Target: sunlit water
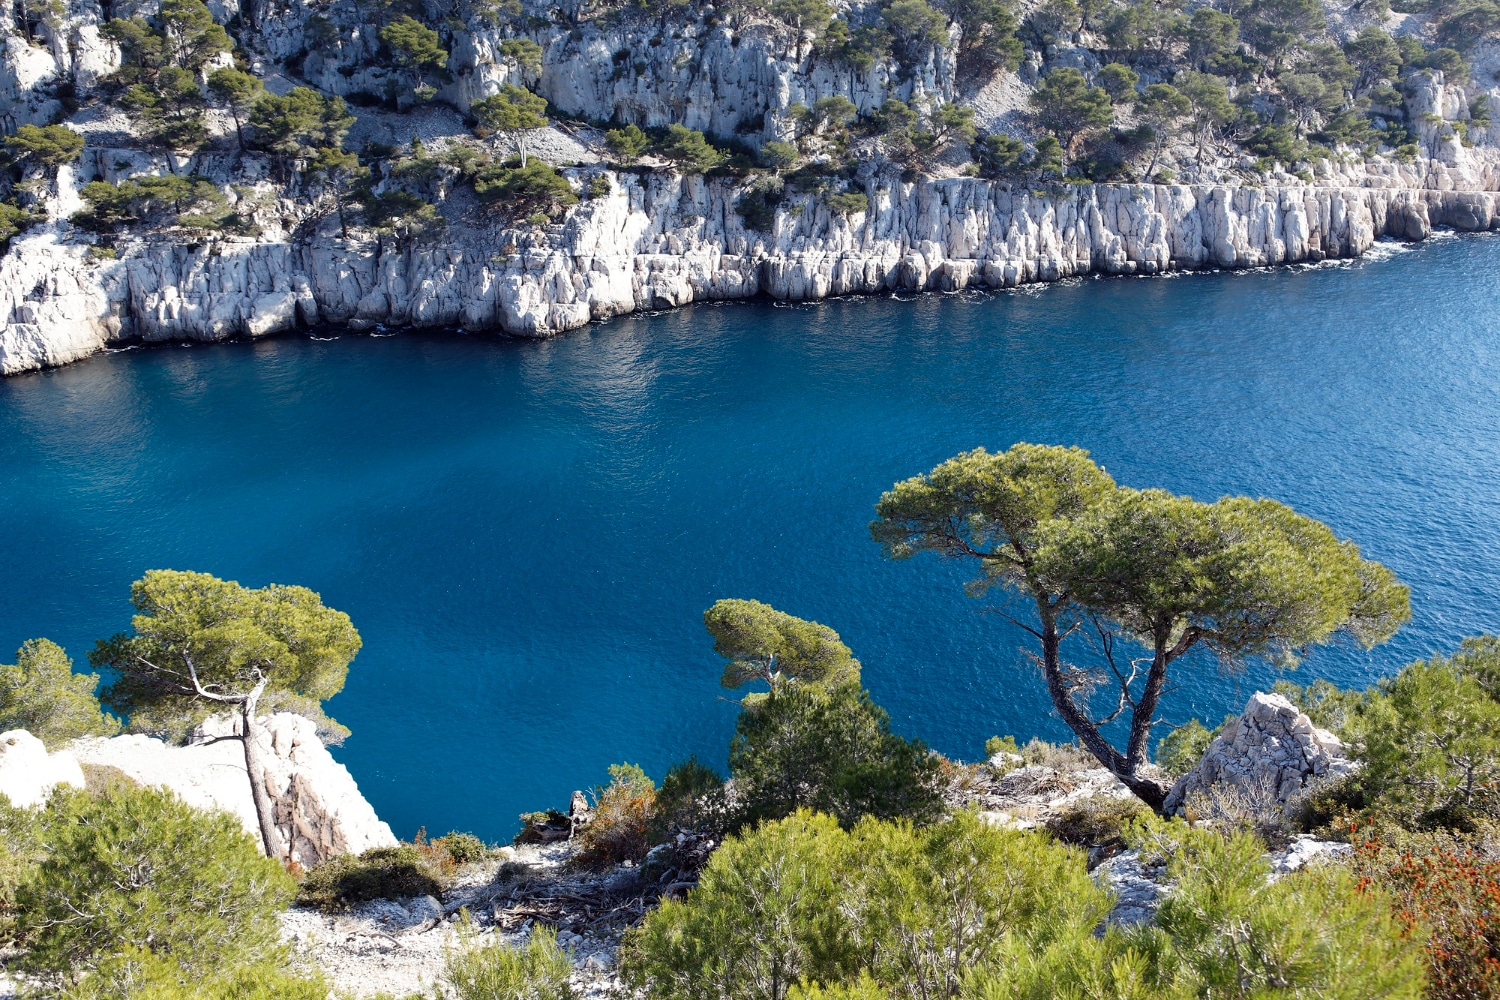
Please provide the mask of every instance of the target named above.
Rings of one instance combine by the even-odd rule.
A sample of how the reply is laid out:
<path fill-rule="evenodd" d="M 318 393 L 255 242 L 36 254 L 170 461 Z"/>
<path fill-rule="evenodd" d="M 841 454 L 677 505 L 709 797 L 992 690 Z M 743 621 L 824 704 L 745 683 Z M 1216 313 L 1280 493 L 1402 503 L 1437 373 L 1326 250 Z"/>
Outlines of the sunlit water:
<path fill-rule="evenodd" d="M 398 833 L 455 828 L 506 838 L 519 811 L 559 803 L 624 759 L 655 773 L 691 752 L 721 764 L 733 721 L 700 615 L 716 597 L 752 596 L 837 628 L 865 664 L 865 680 L 903 732 L 972 759 L 990 734 L 1065 736 L 1020 649 L 1025 637 L 961 593 L 966 568 L 929 559 L 885 562 L 865 530 L 880 491 L 962 449 L 1025 440 L 1083 445 L 1121 481 L 1212 498 L 1233 491 L 1277 497 L 1331 524 L 1413 585 L 1414 620 L 1395 641 L 1368 654 L 1345 648 L 1318 651 L 1299 674 L 1359 685 L 1500 621 L 1500 239 L 1450 237 L 1349 265 L 1159 279 L 1092 280 L 994 296 L 842 301 L 800 308 L 740 303 L 613 321 L 546 343 L 413 334 L 131 350 L 0 383 L 0 506 L 5 512 L 0 651 L 45 634 L 81 659 L 93 640 L 129 626 L 128 584 L 149 567 L 194 568 L 250 584 L 303 583 L 352 616 L 366 643 L 331 711 L 356 734 L 336 753 Z M 1203 661 L 1181 671 L 1169 718 L 1217 718 L 1273 677 L 1267 668 L 1228 678 Z"/>

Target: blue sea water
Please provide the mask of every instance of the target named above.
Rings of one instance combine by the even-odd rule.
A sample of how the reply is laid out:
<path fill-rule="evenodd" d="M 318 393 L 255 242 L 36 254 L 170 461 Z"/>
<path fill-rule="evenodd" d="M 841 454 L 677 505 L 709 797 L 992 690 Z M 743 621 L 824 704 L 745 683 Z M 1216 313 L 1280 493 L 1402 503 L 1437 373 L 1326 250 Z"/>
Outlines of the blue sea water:
<path fill-rule="evenodd" d="M 4 513 L 0 656 L 34 635 L 55 638 L 81 662 L 93 640 L 129 626 L 128 584 L 150 567 L 195 568 L 248 584 L 303 583 L 352 616 L 366 643 L 331 711 L 355 733 L 336 753 L 399 834 L 465 828 L 495 840 L 514 833 L 518 811 L 558 804 L 622 759 L 656 774 L 689 752 L 721 765 L 734 720 L 700 616 L 720 596 L 754 597 L 837 628 L 865 664 L 865 680 L 901 731 L 971 760 L 991 733 L 1066 737 L 1021 649 L 1026 637 L 960 591 L 968 568 L 931 559 L 885 562 L 865 531 L 880 491 L 962 449 L 1027 441 L 1083 445 L 1122 482 L 1211 498 L 1231 492 L 1273 496 L 1331 524 L 1412 584 L 1415 619 L 1392 643 L 1368 653 L 1345 647 L 1318 650 L 1298 674 L 1353 686 L 1500 623 L 1500 239 L 1449 237 L 1349 264 L 1155 279 L 1086 280 L 1008 294 L 840 301 L 802 308 L 738 303 L 611 321 L 544 344 L 452 335 L 345 336 L 125 351 L 0 383 L 0 508 Z M 1170 718 L 1218 718 L 1275 676 L 1265 667 L 1230 678 L 1202 660 L 1179 672 Z"/>

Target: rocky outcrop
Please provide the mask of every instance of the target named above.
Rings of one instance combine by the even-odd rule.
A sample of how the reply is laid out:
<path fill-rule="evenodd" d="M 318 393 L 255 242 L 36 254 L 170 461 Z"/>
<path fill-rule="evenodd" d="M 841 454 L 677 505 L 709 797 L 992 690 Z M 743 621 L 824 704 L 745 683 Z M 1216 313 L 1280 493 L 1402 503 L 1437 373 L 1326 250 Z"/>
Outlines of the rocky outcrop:
<path fill-rule="evenodd" d="M 850 216 L 834 214 L 812 194 L 786 199 L 769 234 L 747 229 L 735 208 L 735 183 L 669 173 L 609 173 L 610 194 L 587 201 L 549 230 L 494 227 L 454 219 L 439 243 L 400 245 L 389 239 L 340 240 L 332 219 L 305 235 L 273 241 L 217 238 L 194 244 L 171 238 L 122 243 L 117 260 L 96 260 L 57 227 L 18 240 L 0 263 L 0 372 L 9 374 L 76 360 L 122 338 L 149 341 L 250 337 L 317 324 L 447 326 L 542 338 L 626 312 L 762 294 L 788 301 L 880 292 L 1001 288 L 1086 274 L 1154 274 L 1186 269 L 1250 267 L 1358 256 L 1382 236 L 1421 240 L 1435 225 L 1482 231 L 1500 226 L 1500 196 L 1492 191 L 1417 186 L 1419 179 L 1393 169 L 1360 177 L 1365 186 L 1343 186 L 1335 175 L 1321 185 L 1086 185 L 1037 190 L 970 178 L 917 181 L 871 178 L 866 188 L 870 210 Z"/>
<path fill-rule="evenodd" d="M 56 786 L 69 785 L 79 788 L 85 787 L 85 778 L 78 760 L 73 754 L 63 751 L 49 754 L 42 741 L 22 728 L 0 733 L 0 793 L 16 806 L 28 808 L 41 804 Z"/>
<path fill-rule="evenodd" d="M 1337 737 L 1314 726 L 1309 718 L 1282 695 L 1254 693 L 1241 716 L 1227 724 L 1212 741 L 1198 767 L 1177 781 L 1166 798 L 1165 811 L 1179 814 L 1191 806 L 1196 798 L 1224 788 L 1253 797 L 1269 794 L 1283 809 L 1291 805 L 1313 782 L 1341 777 L 1351 773 L 1356 766 Z"/>
<path fill-rule="evenodd" d="M 334 856 L 398 843 L 389 827 L 377 817 L 345 767 L 334 760 L 317 736 L 315 723 L 301 717 L 280 712 L 266 720 L 262 735 L 265 770 L 259 777 L 273 800 L 277 825 L 294 861 L 309 866 Z M 232 736 L 237 729 L 227 718 L 206 723 L 190 745 L 178 748 L 142 735 L 77 740 L 70 749 L 81 762 L 115 767 L 140 784 L 169 788 L 192 806 L 223 809 L 236 815 L 248 831 L 258 836 L 259 829 L 246 776 L 243 748 Z"/>

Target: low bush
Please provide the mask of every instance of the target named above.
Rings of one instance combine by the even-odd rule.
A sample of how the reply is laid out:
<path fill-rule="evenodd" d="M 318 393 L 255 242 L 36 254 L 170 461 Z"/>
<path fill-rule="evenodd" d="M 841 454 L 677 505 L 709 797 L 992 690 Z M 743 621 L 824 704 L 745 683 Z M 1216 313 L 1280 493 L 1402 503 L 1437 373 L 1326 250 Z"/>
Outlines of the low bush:
<path fill-rule="evenodd" d="M 455 864 L 460 866 L 485 861 L 491 854 L 490 848 L 478 837 L 469 833 L 453 831 L 432 841 L 432 846 L 444 852 Z"/>
<path fill-rule="evenodd" d="M 1410 664 L 1397 675 L 1364 691 L 1344 691 L 1322 682 L 1303 688 L 1282 684 L 1278 688 L 1307 712 L 1316 724 L 1334 730 L 1364 763 L 1358 775 L 1334 788 L 1320 789 L 1313 794 L 1314 818 L 1326 822 L 1381 818 L 1408 829 L 1449 829 L 1474 832 L 1500 822 L 1500 637 L 1484 636 L 1465 640 L 1454 655 Z"/>
<path fill-rule="evenodd" d="M 444 979 L 452 995 L 459 1000 L 571 1000 L 577 995 L 569 983 L 573 961 L 557 943 L 555 930 L 537 925 L 524 945 L 512 946 L 495 940 L 481 941 L 472 923 L 467 921 L 460 926 L 458 944 L 445 954 Z"/>
<path fill-rule="evenodd" d="M 516 160 L 503 164 L 490 164 L 479 169 L 474 180 L 475 191 L 481 201 L 513 218 L 525 218 L 541 214 L 543 223 L 567 207 L 579 202 L 566 178 L 555 168 L 546 162 L 532 158 L 524 167 Z"/>
<path fill-rule="evenodd" d="M 316 970 L 304 972 L 288 969 L 283 961 L 262 961 L 204 978 L 170 958 L 133 948 L 107 958 L 96 971 L 59 995 L 59 1000 L 328 1000 L 330 986 Z"/>
<path fill-rule="evenodd" d="M 840 216 L 845 216 L 867 212 L 869 208 L 868 196 L 861 192 L 842 192 L 829 195 L 826 201 L 830 211 L 834 214 Z"/>
<path fill-rule="evenodd" d="M 688 900 L 667 902 L 628 937 L 622 958 L 627 980 L 660 1000 L 706 996 L 783 1000 L 797 987 L 801 997 L 872 997 L 887 989 L 892 997 L 954 996 L 975 971 L 1008 963 L 1016 948 L 1044 941 L 1062 927 L 1095 925 L 1108 910 L 1109 896 L 1092 882 L 1075 852 L 1034 835 L 991 827 L 969 812 L 926 828 L 868 818 L 846 832 L 833 817 L 803 811 L 729 839 L 710 859 Z"/>
<path fill-rule="evenodd" d="M 1020 749 L 1014 736 L 1008 735 L 1004 737 L 994 736 L 987 739 L 985 745 L 985 755 L 987 759 L 992 758 L 998 754 L 1005 754 L 1020 757 Z"/>
<path fill-rule="evenodd" d="M 1075 923 L 1015 954 L 1015 960 L 1001 969 L 981 968 L 969 987 L 973 1000 L 1183 1000 L 1206 997 L 1266 1000 L 1318 997 L 1333 1000 L 1417 1000 L 1423 989 L 1420 947 L 1405 934 L 1386 897 L 1335 865 L 1314 866 L 1273 881 L 1263 844 L 1250 833 L 1226 837 L 1215 831 L 1149 818 L 1132 825 L 1128 835 L 1150 862 L 1164 861 L 1175 888 L 1163 899 L 1155 924 L 1097 934 L 1094 928 Z"/>
<path fill-rule="evenodd" d="M 639 766 L 627 763 L 609 766 L 610 783 L 596 790 L 593 817 L 583 830 L 578 858 L 581 864 L 599 866 L 613 865 L 626 860 L 639 861 L 654 846 L 656 789 L 654 783 Z"/>
<path fill-rule="evenodd" d="M 723 832 L 729 820 L 729 807 L 724 780 L 718 773 L 692 756 L 670 768 L 655 795 L 655 811 L 657 824 L 662 833 L 678 828 L 707 833 Z"/>
<path fill-rule="evenodd" d="M 1189 796 L 1183 804 L 1185 816 L 1194 822 L 1205 822 L 1222 831 L 1252 834 L 1276 849 L 1285 846 L 1294 832 L 1293 818 L 1298 814 L 1298 803 L 1284 804 L 1279 800 L 1275 783 L 1263 774 L 1258 782 L 1243 784 L 1218 782 Z"/>
<path fill-rule="evenodd" d="M 33 879 L 41 861 L 45 856 L 44 833 L 38 811 L 13 806 L 5 796 L 0 796 L 0 947 L 10 947 L 21 943 L 24 936 L 18 899 L 25 885 Z"/>
<path fill-rule="evenodd" d="M 1174 778 L 1187 774 L 1198 765 L 1217 731 L 1209 729 L 1195 718 L 1175 728 L 1157 744 L 1155 759 L 1158 766 Z"/>
<path fill-rule="evenodd" d="M 83 791 L 55 791 L 38 816 L 45 853 L 30 876 L 24 878 L 15 895 L 18 924 L 28 946 L 20 967 L 57 987 L 81 982 L 103 961 L 137 948 L 174 962 L 192 979 L 211 980 L 279 953 L 279 914 L 290 902 L 296 886 L 278 862 L 262 856 L 255 840 L 230 813 L 198 811 L 164 790 L 110 789 L 97 797 Z"/>
<path fill-rule="evenodd" d="M 1097 795 L 1075 801 L 1054 812 L 1046 823 L 1047 831 L 1065 843 L 1091 848 L 1118 846 L 1123 844 L 1123 833 L 1131 822 L 1149 814 L 1149 809 L 1138 799 L 1132 796 Z"/>
<path fill-rule="evenodd" d="M 1428 976 L 1427 996 L 1435 1000 L 1467 1000 L 1500 996 L 1500 859 L 1451 834 L 1412 834 L 1387 826 L 1351 830 L 1355 851 L 1353 869 L 1363 883 L 1380 888 L 1395 900 L 1395 914 L 1408 933 L 1425 942 Z"/>
<path fill-rule="evenodd" d="M 784 817 L 804 807 L 832 814 L 848 827 L 866 814 L 881 818 L 908 817 L 918 821 L 930 820 L 941 811 L 938 764 L 922 742 L 906 740 L 890 731 L 889 717 L 856 681 L 829 686 L 794 683 L 777 684 L 764 701 L 747 706 L 740 716 L 730 750 L 730 769 L 743 819 L 748 822 Z"/>
<path fill-rule="evenodd" d="M 332 858 L 312 868 L 304 875 L 297 894 L 297 903 L 328 912 L 338 912 L 370 900 L 442 894 L 446 879 L 442 864 L 431 852 L 415 844 L 402 844 L 397 846 L 372 848 L 359 855 L 345 855 Z"/>

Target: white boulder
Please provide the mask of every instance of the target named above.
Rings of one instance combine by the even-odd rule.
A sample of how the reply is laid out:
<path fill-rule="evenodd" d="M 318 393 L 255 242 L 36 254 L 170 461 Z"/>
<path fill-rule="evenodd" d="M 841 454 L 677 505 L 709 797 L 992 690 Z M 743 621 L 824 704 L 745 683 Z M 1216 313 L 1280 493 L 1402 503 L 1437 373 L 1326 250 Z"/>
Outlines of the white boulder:
<path fill-rule="evenodd" d="M 1349 774 L 1358 766 L 1349 757 L 1343 743 L 1330 732 L 1318 728 L 1284 696 L 1257 692 L 1250 698 L 1243 715 L 1227 724 L 1210 744 L 1198 766 L 1178 780 L 1164 801 L 1167 813 L 1181 813 L 1192 798 L 1224 784 L 1254 796 L 1267 790 L 1283 808 L 1289 805 L 1316 780 L 1337 778 Z"/>
<path fill-rule="evenodd" d="M 313 865 L 334 856 L 398 843 L 389 826 L 380 820 L 345 767 L 334 759 L 318 737 L 314 723 L 299 716 L 281 712 L 266 719 L 260 736 L 266 766 L 259 777 L 274 803 L 276 825 L 291 848 L 291 859 L 303 865 Z M 236 737 L 238 725 L 225 718 L 212 720 L 201 727 L 196 742 L 180 747 L 141 735 L 79 740 L 70 749 L 84 762 L 116 767 L 140 784 L 168 788 L 192 806 L 223 809 L 238 816 L 248 832 L 258 835 L 259 828 L 247 779 L 243 748 Z"/>
<path fill-rule="evenodd" d="M 49 754 L 42 741 L 22 728 L 0 733 L 0 792 L 16 806 L 27 808 L 42 804 L 55 786 L 62 784 L 83 788 L 86 783 L 78 759 L 66 750 Z"/>

